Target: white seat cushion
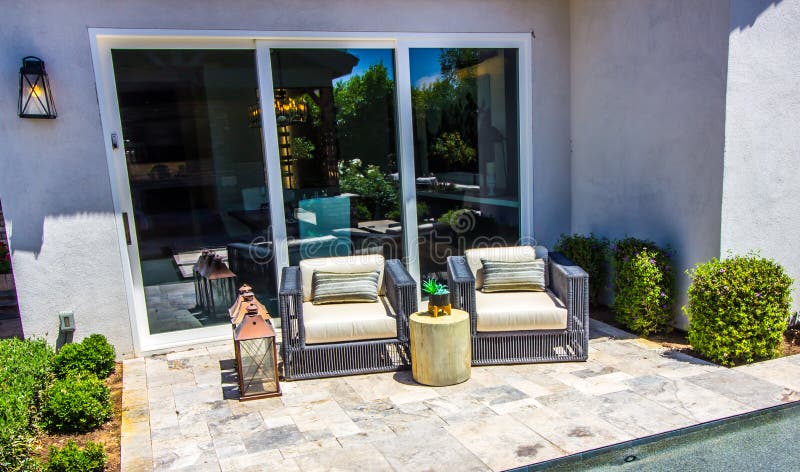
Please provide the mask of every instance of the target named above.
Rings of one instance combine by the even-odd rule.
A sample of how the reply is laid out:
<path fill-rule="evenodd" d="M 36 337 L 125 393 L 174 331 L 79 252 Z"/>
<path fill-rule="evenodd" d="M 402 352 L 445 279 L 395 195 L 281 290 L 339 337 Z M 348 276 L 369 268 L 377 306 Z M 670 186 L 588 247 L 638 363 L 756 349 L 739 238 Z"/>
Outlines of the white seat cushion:
<path fill-rule="evenodd" d="M 532 330 L 559 329 L 566 329 L 567 321 L 567 310 L 563 303 L 550 292 L 507 292 L 485 293 L 476 290 L 475 295 L 476 299 L 477 331 L 486 332 Z"/>
<path fill-rule="evenodd" d="M 303 322 L 305 329 L 306 344 L 316 344 L 364 340 L 393 338 L 397 336 L 397 325 L 386 297 L 380 297 L 378 302 L 370 303 L 350 303 L 315 305 L 309 302 L 303 303 Z"/>
<path fill-rule="evenodd" d="M 464 256 L 475 280 L 475 286 L 476 290 L 481 290 L 483 286 L 483 280 L 482 259 L 503 262 L 528 262 L 547 257 L 547 249 L 542 246 L 531 247 L 526 245 L 520 246 L 479 248 L 466 250 Z"/>
<path fill-rule="evenodd" d="M 378 288 L 379 294 L 383 294 L 383 280 L 384 256 L 377 254 L 363 255 L 338 257 L 303 259 L 299 264 L 302 279 L 303 301 L 306 302 L 311 301 L 313 295 L 312 291 L 313 275 L 314 271 L 334 273 L 361 273 L 366 272 L 379 271 Z"/>

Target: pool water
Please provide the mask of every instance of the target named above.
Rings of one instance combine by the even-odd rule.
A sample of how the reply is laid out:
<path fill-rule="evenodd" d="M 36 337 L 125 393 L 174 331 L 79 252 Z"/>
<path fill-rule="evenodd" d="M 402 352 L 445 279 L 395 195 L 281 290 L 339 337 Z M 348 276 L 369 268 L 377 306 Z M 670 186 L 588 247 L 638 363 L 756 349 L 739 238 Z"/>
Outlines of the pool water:
<path fill-rule="evenodd" d="M 800 451 L 795 449 L 800 443 L 800 401 L 787 404 L 638 439 L 516 469 L 515 472 L 547 470 L 552 471 L 704 471 L 779 471 L 800 470 Z"/>

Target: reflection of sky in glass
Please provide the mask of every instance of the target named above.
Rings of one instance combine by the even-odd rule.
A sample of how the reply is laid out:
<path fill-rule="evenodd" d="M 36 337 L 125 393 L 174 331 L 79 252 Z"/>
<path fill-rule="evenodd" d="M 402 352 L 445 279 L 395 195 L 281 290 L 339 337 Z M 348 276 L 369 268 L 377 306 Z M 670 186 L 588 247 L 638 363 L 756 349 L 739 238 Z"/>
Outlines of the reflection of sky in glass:
<path fill-rule="evenodd" d="M 414 88 L 422 88 L 441 78 L 440 55 L 442 50 L 438 48 L 413 48 L 409 50 L 411 83 Z M 346 81 L 352 77 L 363 75 L 372 65 L 382 63 L 387 67 L 389 79 L 394 80 L 394 70 L 393 51 L 389 49 L 347 49 L 346 52 L 357 57 L 359 61 L 350 74 L 334 79 L 334 85 Z"/>
<path fill-rule="evenodd" d="M 371 66 L 382 62 L 386 66 L 388 73 L 388 79 L 394 80 L 394 73 L 393 50 L 389 49 L 347 49 L 346 52 L 358 58 L 358 62 L 350 74 L 334 79 L 334 85 L 346 81 L 352 77 L 363 75 Z"/>
<path fill-rule="evenodd" d="M 441 49 L 437 48 L 410 48 L 409 53 L 410 64 L 411 86 L 417 88 L 423 88 L 441 78 L 441 72 L 440 59 Z"/>

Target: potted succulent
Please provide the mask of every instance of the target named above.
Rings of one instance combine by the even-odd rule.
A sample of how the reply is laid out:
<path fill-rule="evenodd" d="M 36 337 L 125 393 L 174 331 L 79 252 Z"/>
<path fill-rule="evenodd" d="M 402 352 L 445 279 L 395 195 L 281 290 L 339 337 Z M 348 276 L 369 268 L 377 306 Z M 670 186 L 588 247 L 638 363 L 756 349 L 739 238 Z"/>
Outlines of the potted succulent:
<path fill-rule="evenodd" d="M 429 279 L 423 282 L 422 287 L 423 292 L 428 295 L 428 310 L 434 317 L 438 316 L 440 311 L 448 315 L 452 314 L 451 313 L 450 294 L 447 286 L 433 279 Z"/>

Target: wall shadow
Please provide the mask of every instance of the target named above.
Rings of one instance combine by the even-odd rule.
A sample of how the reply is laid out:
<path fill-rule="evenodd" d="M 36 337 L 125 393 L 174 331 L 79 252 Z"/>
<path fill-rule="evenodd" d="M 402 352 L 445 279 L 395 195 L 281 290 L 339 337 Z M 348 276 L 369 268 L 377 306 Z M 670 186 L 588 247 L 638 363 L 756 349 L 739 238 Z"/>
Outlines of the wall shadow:
<path fill-rule="evenodd" d="M 784 0 L 731 0 L 730 27 L 730 32 L 741 30 L 754 26 L 759 16 L 768 9 L 776 6 Z"/>

